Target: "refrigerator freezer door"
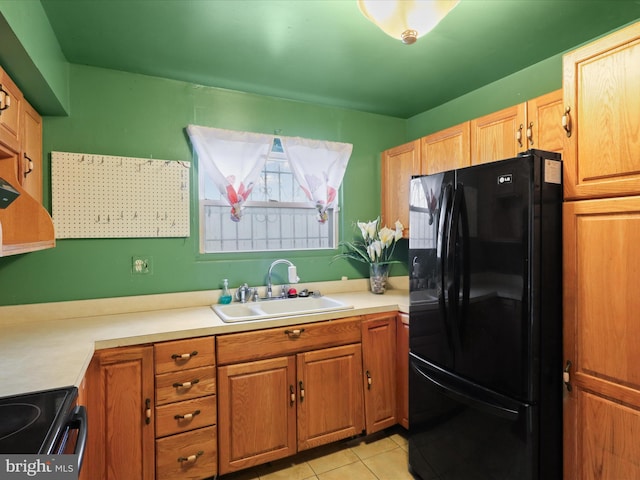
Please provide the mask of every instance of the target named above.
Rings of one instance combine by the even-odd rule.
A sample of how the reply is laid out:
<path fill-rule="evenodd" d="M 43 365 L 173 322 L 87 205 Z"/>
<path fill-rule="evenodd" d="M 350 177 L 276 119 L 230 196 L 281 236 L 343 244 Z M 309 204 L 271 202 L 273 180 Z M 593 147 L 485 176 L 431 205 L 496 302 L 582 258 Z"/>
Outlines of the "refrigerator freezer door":
<path fill-rule="evenodd" d="M 409 459 L 410 471 L 424 479 L 435 478 L 442 480 L 530 480 L 538 478 L 537 463 L 537 407 L 507 398 L 451 374 L 428 362 L 423 361 L 410 354 L 410 426 Z"/>

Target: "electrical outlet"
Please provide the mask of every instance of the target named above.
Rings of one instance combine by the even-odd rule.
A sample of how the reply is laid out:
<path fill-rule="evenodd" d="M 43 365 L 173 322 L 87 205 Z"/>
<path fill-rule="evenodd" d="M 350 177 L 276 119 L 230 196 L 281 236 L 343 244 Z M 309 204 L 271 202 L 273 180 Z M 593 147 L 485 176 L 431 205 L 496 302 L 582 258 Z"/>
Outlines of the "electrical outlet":
<path fill-rule="evenodd" d="M 152 257 L 145 255 L 136 255 L 132 257 L 132 275 L 143 275 L 152 273 Z"/>

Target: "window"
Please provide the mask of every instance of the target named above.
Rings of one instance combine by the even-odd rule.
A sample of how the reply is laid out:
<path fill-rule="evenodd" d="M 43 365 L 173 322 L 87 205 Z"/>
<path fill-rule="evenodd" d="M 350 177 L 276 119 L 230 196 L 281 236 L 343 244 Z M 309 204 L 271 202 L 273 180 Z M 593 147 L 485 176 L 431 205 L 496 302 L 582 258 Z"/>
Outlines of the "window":
<path fill-rule="evenodd" d="M 281 139 L 277 137 L 273 140 L 271 149 L 261 173 L 244 205 L 241 221 L 231 220 L 229 202 L 221 193 L 210 177 L 206 173 L 204 168 L 200 168 L 200 209 L 201 253 L 211 253 L 315 249 L 334 249 L 337 241 L 337 202 L 327 210 L 328 221 L 322 223 L 318 222 L 317 211 L 313 203 L 309 201 L 291 169 Z"/>

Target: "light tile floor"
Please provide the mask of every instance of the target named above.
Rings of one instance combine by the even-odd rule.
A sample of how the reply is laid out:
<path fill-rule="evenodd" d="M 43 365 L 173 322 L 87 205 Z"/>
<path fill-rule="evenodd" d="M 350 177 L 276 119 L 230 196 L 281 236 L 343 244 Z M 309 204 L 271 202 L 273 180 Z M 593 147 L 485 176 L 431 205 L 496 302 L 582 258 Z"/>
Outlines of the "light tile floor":
<path fill-rule="evenodd" d="M 405 430 L 399 427 L 376 434 L 343 441 L 302 452 L 292 457 L 242 471 L 220 476 L 219 480 L 406 480 L 414 480 L 415 477 L 408 472 L 407 461 L 407 436 Z"/>

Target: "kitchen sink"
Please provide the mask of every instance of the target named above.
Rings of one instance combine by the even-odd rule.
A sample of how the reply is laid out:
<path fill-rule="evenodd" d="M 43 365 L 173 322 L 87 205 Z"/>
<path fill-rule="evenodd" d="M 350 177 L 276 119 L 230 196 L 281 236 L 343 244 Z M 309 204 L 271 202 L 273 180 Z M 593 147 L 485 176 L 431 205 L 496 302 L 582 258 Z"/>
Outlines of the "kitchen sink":
<path fill-rule="evenodd" d="M 212 305 L 213 310 L 223 322 L 229 323 L 264 319 L 278 317 L 284 317 L 305 315 L 321 313 L 325 312 L 352 309 L 354 305 L 349 305 L 341 301 L 325 296 L 315 297 L 265 300 L 257 302 L 237 303 L 222 305 Z"/>

